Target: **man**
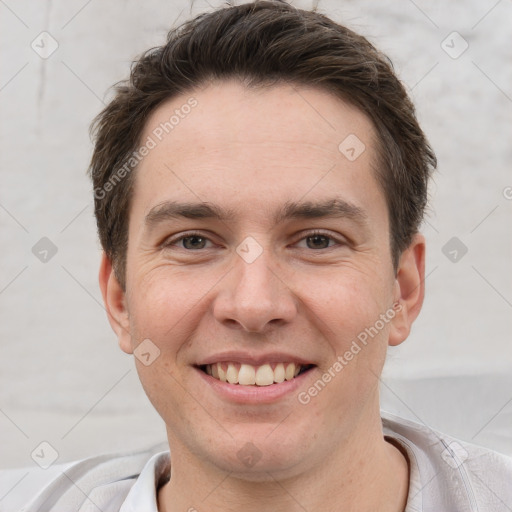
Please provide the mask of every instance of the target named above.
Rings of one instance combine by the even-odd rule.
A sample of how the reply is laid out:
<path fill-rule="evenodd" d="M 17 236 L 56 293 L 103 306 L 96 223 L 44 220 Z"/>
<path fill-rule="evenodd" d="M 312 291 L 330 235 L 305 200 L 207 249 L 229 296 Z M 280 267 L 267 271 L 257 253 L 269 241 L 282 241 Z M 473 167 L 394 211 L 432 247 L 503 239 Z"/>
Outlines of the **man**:
<path fill-rule="evenodd" d="M 54 468 L 54 479 L 34 496 L 24 510 L 172 511 L 263 510 L 349 510 L 386 512 L 439 511 L 504 511 L 512 508 L 512 461 L 504 456 L 453 439 L 410 422 L 380 415 L 378 385 L 388 346 L 403 343 L 421 309 L 424 293 L 425 240 L 418 230 L 426 203 L 428 179 L 437 162 L 415 118 L 413 107 L 386 59 L 364 38 L 317 13 L 302 11 L 277 0 L 228 7 L 198 17 L 171 33 L 165 46 L 148 51 L 134 65 L 129 81 L 117 87 L 116 96 L 96 120 L 94 153 L 91 164 L 97 223 L 104 252 L 99 282 L 110 322 L 124 352 L 133 353 L 143 388 L 166 424 L 170 452 L 99 457 Z"/>

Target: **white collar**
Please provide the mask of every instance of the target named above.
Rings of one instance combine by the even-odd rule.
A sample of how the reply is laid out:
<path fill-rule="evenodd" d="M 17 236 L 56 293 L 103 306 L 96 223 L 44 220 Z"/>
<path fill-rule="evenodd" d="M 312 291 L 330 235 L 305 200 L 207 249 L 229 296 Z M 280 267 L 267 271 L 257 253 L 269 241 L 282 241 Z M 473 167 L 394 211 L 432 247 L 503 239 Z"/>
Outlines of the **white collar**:
<path fill-rule="evenodd" d="M 119 511 L 120 512 L 158 512 L 157 499 L 157 492 L 159 487 L 166 482 L 169 476 L 170 466 L 170 456 L 169 451 L 165 451 L 153 455 L 146 464 L 128 494 Z"/>

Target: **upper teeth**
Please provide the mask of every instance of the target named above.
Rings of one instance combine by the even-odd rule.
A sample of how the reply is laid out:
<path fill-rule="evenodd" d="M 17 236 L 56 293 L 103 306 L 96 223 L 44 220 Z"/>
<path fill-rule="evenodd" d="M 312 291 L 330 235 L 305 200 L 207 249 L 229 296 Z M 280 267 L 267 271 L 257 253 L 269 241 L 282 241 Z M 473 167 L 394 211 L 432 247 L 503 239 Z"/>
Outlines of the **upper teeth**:
<path fill-rule="evenodd" d="M 266 364 L 256 367 L 248 364 L 230 363 L 216 363 L 206 365 L 206 373 L 219 380 L 233 384 L 265 386 L 275 383 L 280 383 L 286 380 L 291 380 L 300 373 L 301 366 L 294 363 L 288 363 Z"/>

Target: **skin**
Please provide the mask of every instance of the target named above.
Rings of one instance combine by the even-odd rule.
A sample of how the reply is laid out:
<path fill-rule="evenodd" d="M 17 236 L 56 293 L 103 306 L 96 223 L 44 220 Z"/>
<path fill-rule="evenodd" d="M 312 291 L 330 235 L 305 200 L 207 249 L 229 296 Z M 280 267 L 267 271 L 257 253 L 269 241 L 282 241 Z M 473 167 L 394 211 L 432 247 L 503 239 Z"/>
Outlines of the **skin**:
<path fill-rule="evenodd" d="M 130 214 L 125 293 L 121 288 L 105 255 L 100 269 L 100 284 L 109 318 L 123 351 L 130 354 L 146 338 L 160 349 L 160 356 L 147 366 L 135 359 L 144 390 L 166 424 L 171 454 L 171 480 L 158 491 L 159 511 L 206 510 L 283 511 L 314 510 L 404 511 L 408 489 L 408 464 L 401 452 L 382 437 L 378 385 L 388 345 L 398 345 L 406 339 L 423 303 L 425 240 L 419 233 L 402 255 L 397 273 L 393 269 L 389 242 L 390 234 L 385 196 L 375 178 L 375 131 L 364 113 L 321 90 L 283 85 L 251 90 L 234 81 L 216 83 L 161 104 L 148 119 L 141 141 L 193 95 L 199 104 L 145 157 L 136 171 L 135 190 Z M 216 394 L 193 367 L 203 358 L 227 350 L 239 350 L 253 355 L 281 350 L 317 365 L 303 379 L 299 389 L 271 404 L 238 404 Z M 401 306 L 392 319 L 307 405 L 299 402 L 296 395 L 312 386 L 350 346 L 359 333 L 373 324 L 396 303 Z M 319 202 L 336 197 L 357 206 L 364 213 L 364 223 L 345 217 L 299 218 L 275 222 L 275 214 L 287 202 Z M 207 202 L 232 210 L 228 219 L 167 219 L 149 229 L 144 219 L 152 209 L 166 201 Z M 337 147 L 350 134 L 356 134 L 367 148 L 355 161 L 349 161 Z M 251 264 L 240 257 L 235 248 L 249 235 L 261 246 L 262 252 Z M 236 454 L 249 441 L 261 458 L 249 468 Z M 175 241 L 190 230 L 197 231 L 202 238 Z M 312 230 L 319 230 L 329 238 L 309 239 Z"/>

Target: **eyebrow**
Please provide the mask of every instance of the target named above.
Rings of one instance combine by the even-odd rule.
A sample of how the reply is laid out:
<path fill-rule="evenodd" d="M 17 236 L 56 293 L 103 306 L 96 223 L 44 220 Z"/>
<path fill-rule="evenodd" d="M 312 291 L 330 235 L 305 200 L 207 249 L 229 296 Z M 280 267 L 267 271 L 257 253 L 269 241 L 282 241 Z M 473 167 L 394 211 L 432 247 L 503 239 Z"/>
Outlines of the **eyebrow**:
<path fill-rule="evenodd" d="M 287 202 L 274 217 L 274 222 L 279 223 L 286 220 L 301 219 L 312 219 L 329 217 L 336 218 L 347 218 L 355 221 L 361 224 L 367 224 L 368 218 L 364 210 L 358 206 L 345 200 L 338 198 L 334 198 L 317 202 Z"/>
<path fill-rule="evenodd" d="M 364 210 L 358 206 L 339 198 L 333 198 L 315 202 L 310 201 L 304 202 L 287 202 L 274 214 L 273 219 L 275 224 L 281 223 L 287 220 L 301 219 L 332 218 L 347 218 L 354 221 L 363 226 L 368 224 L 368 217 Z M 228 221 L 236 216 L 236 210 L 223 208 L 217 205 L 205 202 L 199 203 L 185 203 L 174 201 L 166 201 L 153 207 L 145 217 L 146 229 L 151 230 L 159 224 L 164 222 L 181 218 L 190 219 L 213 219 L 223 221 Z"/>

